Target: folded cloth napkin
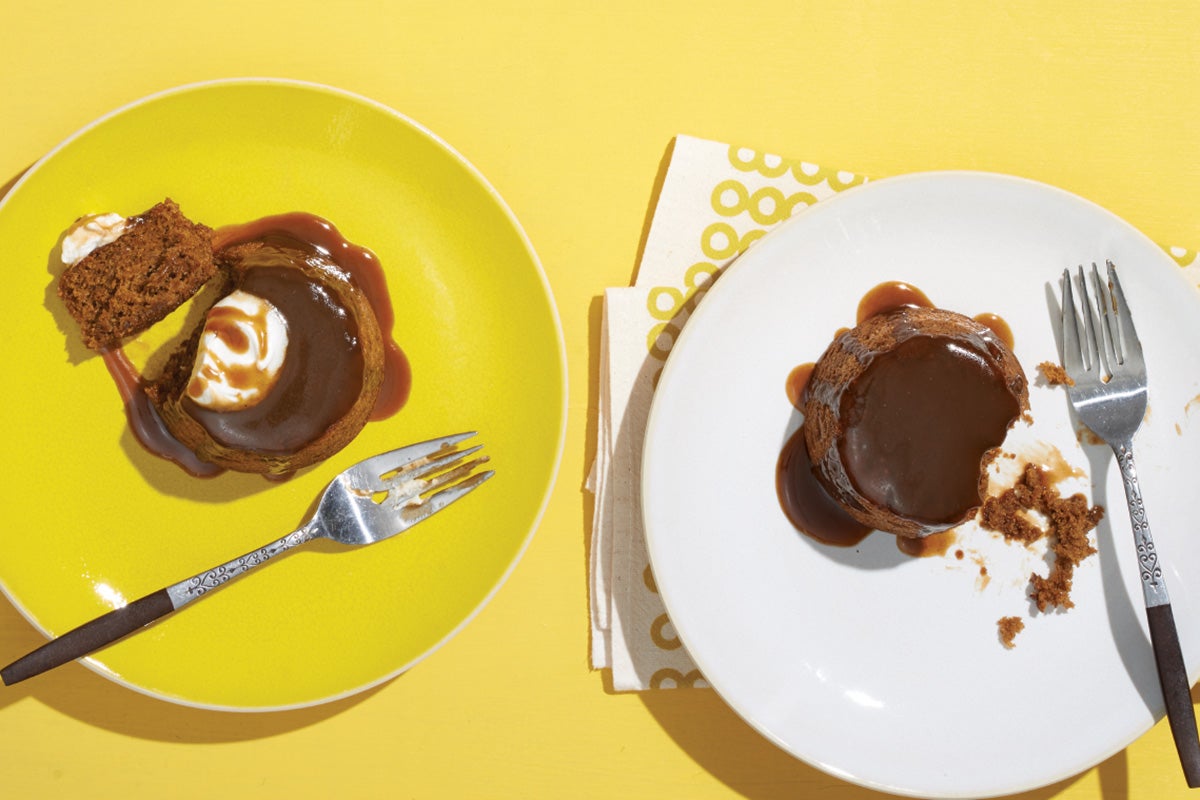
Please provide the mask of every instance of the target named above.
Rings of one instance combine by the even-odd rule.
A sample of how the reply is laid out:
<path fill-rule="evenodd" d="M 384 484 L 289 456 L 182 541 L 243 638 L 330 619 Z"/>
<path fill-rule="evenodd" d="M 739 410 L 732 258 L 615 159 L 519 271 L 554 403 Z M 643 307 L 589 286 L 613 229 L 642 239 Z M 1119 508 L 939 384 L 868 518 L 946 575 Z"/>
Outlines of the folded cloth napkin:
<path fill-rule="evenodd" d="M 868 180 L 862 176 L 752 149 L 680 135 L 674 140 L 633 286 L 605 290 L 599 364 L 597 452 L 586 486 L 595 496 L 589 565 L 592 667 L 610 668 L 615 691 L 708 686 L 679 640 L 658 594 L 647 554 L 640 512 L 640 466 L 646 421 L 655 385 L 674 340 L 715 275 L 755 241 L 793 213 Z M 1200 262 L 1195 251 L 1172 247 L 1166 251 L 1200 283 Z"/>

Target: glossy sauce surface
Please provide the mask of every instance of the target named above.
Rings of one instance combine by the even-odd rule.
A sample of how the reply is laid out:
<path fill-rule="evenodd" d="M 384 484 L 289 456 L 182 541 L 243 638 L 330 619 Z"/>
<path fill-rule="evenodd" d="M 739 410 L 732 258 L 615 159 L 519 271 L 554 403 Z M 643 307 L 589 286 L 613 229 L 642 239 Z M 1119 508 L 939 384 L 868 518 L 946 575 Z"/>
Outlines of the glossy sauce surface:
<path fill-rule="evenodd" d="M 265 452 L 291 453 L 317 438 L 347 413 L 359 396 L 363 382 L 364 365 L 356 321 L 330 289 L 313 281 L 291 262 L 301 252 L 287 248 L 258 250 L 254 262 L 243 274 L 238 288 L 264 299 L 280 310 L 290 329 L 288 351 L 274 387 L 256 403 L 246 408 L 227 411 L 206 409 L 189 398 L 183 399 L 184 410 L 201 424 L 215 441 L 232 448 Z"/>
<path fill-rule="evenodd" d="M 977 386 L 980 374 L 991 375 L 976 355 L 953 348 L 914 344 L 912 356 L 918 370 L 912 375 L 907 358 L 871 378 L 885 384 L 897 384 L 884 400 L 896 406 L 884 415 L 866 414 L 867 408 L 854 409 L 851 417 L 861 421 L 869 415 L 871 423 L 854 432 L 850 455 L 855 468 L 874 478 L 873 492 L 887 503 L 912 490 L 903 479 L 936 470 L 940 478 L 933 485 L 948 490 L 942 498 L 932 498 L 950 517 L 966 497 L 968 503 L 978 503 L 978 464 L 963 464 L 940 458 L 939 448 L 953 433 L 943 429 L 939 414 L 928 415 L 926 403 L 931 401 L 947 407 L 968 426 L 978 398 L 960 395 L 957 387 Z M 803 424 L 789 439 L 781 451 L 776 468 L 776 490 L 782 510 L 796 530 L 824 544 L 852 547 L 872 531 L 851 517 L 829 496 L 816 477 L 806 448 Z M 936 308 L 934 304 L 921 289 L 898 280 L 877 285 L 863 295 L 856 309 L 856 326 L 873 317 L 905 307 Z M 924 437 L 929 441 L 919 467 L 898 477 L 878 468 L 883 462 L 878 457 L 879 447 L 905 450 Z M 952 529 L 917 539 L 895 536 L 899 550 L 914 557 L 944 555 L 957 537 Z M 795 367 L 786 378 L 785 390 L 789 403 L 802 411 L 804 391 L 815 364 L 806 362 Z M 1007 347 L 1012 348 L 1012 332 L 1002 318 L 994 314 L 981 314 L 975 319 L 990 328 Z M 922 418 L 934 421 L 915 431 L 910 429 Z M 982 402 L 989 405 L 997 397 L 986 389 Z M 946 370 L 959 376 L 947 390 Z M 859 403 L 867 396 L 865 390 L 858 392 Z M 938 387 L 931 391 L 922 389 L 922 385 Z M 918 496 L 918 504 L 931 498 Z M 939 453 L 939 457 L 929 457 L 928 452 Z M 839 329 L 835 338 L 848 330 Z"/>
<path fill-rule="evenodd" d="M 815 363 L 809 362 L 797 366 L 789 373 L 786 383 L 785 391 L 789 401 L 795 408 L 802 411 L 804 390 L 815 367 Z"/>
<path fill-rule="evenodd" d="M 372 420 L 384 419 L 396 413 L 406 403 L 411 387 L 412 377 L 410 365 L 402 350 L 393 338 L 394 312 L 382 267 L 377 257 L 369 249 L 347 241 L 332 223 L 318 216 L 303 212 L 292 212 L 263 218 L 246 223 L 222 227 L 214 233 L 214 248 L 217 252 L 235 245 L 255 241 L 286 248 L 296 248 L 329 259 L 352 277 L 369 301 L 373 310 L 384 341 L 385 361 L 383 386 L 371 416 Z"/>
<path fill-rule="evenodd" d="M 186 472 L 196 477 L 213 477 L 224 472 L 222 468 L 199 459 L 192 450 L 183 445 L 170 433 L 158 412 L 143 390 L 139 373 L 120 348 L 102 352 L 102 359 L 122 398 L 128 423 L 134 436 L 142 447 L 152 454 L 175 463 Z"/>
<path fill-rule="evenodd" d="M 902 281 L 892 281 L 878 285 L 867 292 L 860 301 L 856 313 L 856 324 L 860 324 L 872 317 L 903 307 L 935 308 L 934 303 L 919 289 Z"/>
<path fill-rule="evenodd" d="M 872 530 L 851 517 L 827 494 L 813 473 L 802 426 L 788 440 L 780 454 L 776 470 L 776 488 L 781 506 L 792 525 L 812 538 L 825 544 L 847 547 L 852 546 L 863 540 Z"/>
<path fill-rule="evenodd" d="M 932 523 L 956 523 L 981 502 L 979 480 L 981 454 L 1003 441 L 1010 422 L 1020 414 L 1020 406 L 998 369 L 980 353 L 947 337 L 918 336 L 899 343 L 886 358 L 876 359 L 842 396 L 840 418 L 846 422 L 839 445 L 840 457 L 860 494 L 902 516 Z"/>
<path fill-rule="evenodd" d="M 1014 337 L 1011 328 L 1003 318 L 993 313 L 982 313 L 975 316 L 974 320 L 989 328 L 1002 343 L 1011 350 L 1015 346 Z"/>
<path fill-rule="evenodd" d="M 905 554 L 915 557 L 928 557 L 945 555 L 957 540 L 957 530 L 953 528 L 918 538 L 897 536 L 896 541 L 898 549 Z M 959 550 L 955 558 L 961 558 Z"/>

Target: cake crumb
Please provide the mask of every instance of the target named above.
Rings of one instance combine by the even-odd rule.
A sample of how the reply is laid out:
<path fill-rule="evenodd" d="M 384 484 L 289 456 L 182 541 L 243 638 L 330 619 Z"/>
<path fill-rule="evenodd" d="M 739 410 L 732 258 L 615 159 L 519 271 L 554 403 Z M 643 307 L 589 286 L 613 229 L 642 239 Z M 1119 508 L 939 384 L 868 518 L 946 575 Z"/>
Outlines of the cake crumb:
<path fill-rule="evenodd" d="M 980 514 L 980 523 L 984 528 L 998 532 L 1008 541 L 1016 541 L 1027 545 L 1046 537 L 1052 538 L 1051 550 L 1055 557 L 1047 576 L 1030 574 L 1030 596 L 1041 613 L 1055 606 L 1066 609 L 1075 607 L 1070 595 L 1074 570 L 1085 558 L 1097 552 L 1087 536 L 1103 517 L 1104 509 L 1100 506 L 1088 507 L 1086 498 L 1080 493 L 1064 498 L 1050 481 L 1047 472 L 1034 464 L 1027 463 L 1018 481 L 1001 495 L 986 499 Z M 1027 514 L 1032 511 L 1043 515 L 1048 523 L 1044 529 L 1033 523 Z"/>
<path fill-rule="evenodd" d="M 1074 386 L 1075 382 L 1070 377 L 1062 366 L 1053 362 L 1047 361 L 1038 364 L 1038 369 L 1045 379 L 1048 385 L 1059 385 Z"/>
<path fill-rule="evenodd" d="M 1006 649 L 1013 649 L 1015 645 L 1014 639 L 1025 627 L 1024 621 L 1020 617 L 1014 616 L 1007 616 L 998 620 L 998 628 L 1000 640 Z"/>

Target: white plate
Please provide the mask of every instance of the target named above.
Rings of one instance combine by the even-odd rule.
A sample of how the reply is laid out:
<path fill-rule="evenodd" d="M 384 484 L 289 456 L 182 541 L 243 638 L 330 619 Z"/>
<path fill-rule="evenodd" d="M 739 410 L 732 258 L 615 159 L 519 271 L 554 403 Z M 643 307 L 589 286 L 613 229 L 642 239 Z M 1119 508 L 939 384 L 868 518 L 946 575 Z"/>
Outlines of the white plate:
<path fill-rule="evenodd" d="M 1025 594 L 1030 570 L 1046 571 L 1041 553 L 1012 546 L 968 523 L 946 557 L 910 558 L 899 554 L 891 537 L 876 532 L 854 549 L 822 546 L 792 529 L 777 502 L 773 473 L 780 448 L 801 420 L 785 396 L 785 378 L 794 366 L 817 359 L 838 328 L 852 325 L 858 300 L 881 281 L 903 280 L 922 288 L 937 305 L 967 314 L 997 313 L 1014 329 L 1016 354 L 1033 380 L 1038 362 L 1058 359 L 1050 313 L 1064 267 L 1112 258 L 1116 263 L 1145 348 L 1150 380 L 1150 414 L 1135 442 L 1145 498 L 1163 562 L 1191 681 L 1200 674 L 1200 636 L 1196 636 L 1200 543 L 1194 533 L 1194 467 L 1200 460 L 1200 424 L 1187 410 L 1200 393 L 1200 304 L 1177 267 L 1154 243 L 1114 215 L 1067 192 L 1018 178 L 975 173 L 928 173 L 874 182 L 823 202 L 784 224 L 731 265 L 690 318 L 665 367 L 650 415 L 643 464 L 643 513 L 656 581 L 681 638 L 711 684 L 744 719 L 789 753 L 844 779 L 890 792 L 931 797 L 989 796 L 1031 789 L 1077 774 L 1128 745 L 1164 714 L 1146 628 L 1123 489 L 1107 448 L 1078 444 L 1063 389 L 1031 387 L 1033 428 L 1010 436 L 1009 448 L 1030 456 L 1053 446 L 1089 476 L 1062 487 L 1083 490 L 1110 512 L 1095 534 L 1101 552 L 1078 567 L 1069 613 L 1033 614 Z M 1027 625 L 1010 651 L 999 643 L 996 620 L 1009 614 L 1024 617 Z"/>

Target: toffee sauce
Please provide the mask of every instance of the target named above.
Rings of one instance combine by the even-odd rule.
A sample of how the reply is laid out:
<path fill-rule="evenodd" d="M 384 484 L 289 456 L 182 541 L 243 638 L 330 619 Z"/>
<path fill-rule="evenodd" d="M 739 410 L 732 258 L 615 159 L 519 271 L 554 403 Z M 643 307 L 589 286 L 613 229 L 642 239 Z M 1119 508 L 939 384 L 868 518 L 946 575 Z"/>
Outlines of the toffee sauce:
<path fill-rule="evenodd" d="M 856 314 L 856 324 L 861 324 L 872 317 L 905 307 L 934 308 L 933 302 L 919 289 L 905 282 L 895 281 L 881 284 L 868 291 L 859 302 Z"/>
<path fill-rule="evenodd" d="M 408 399 L 412 380 L 411 367 L 405 355 L 393 338 L 394 312 L 382 267 L 374 253 L 345 239 L 332 223 L 318 216 L 304 212 L 292 212 L 266 217 L 246 223 L 226 226 L 215 230 L 213 246 L 216 252 L 235 245 L 255 241 L 287 247 L 313 250 L 329 259 L 352 277 L 367 298 L 373 310 L 384 341 L 385 361 L 383 385 L 370 418 L 373 422 L 386 419 L 400 410 Z"/>
<path fill-rule="evenodd" d="M 203 427 L 214 441 L 232 449 L 284 454 L 293 453 L 313 441 L 349 412 L 360 395 L 364 381 L 364 363 L 357 322 L 329 289 L 292 264 L 292 259 L 301 257 L 298 249 L 262 249 L 246 257 L 240 266 L 239 288 L 272 303 L 289 323 L 290 332 L 287 352 L 273 387 L 255 403 L 238 409 L 213 409 L 202 406 L 189 396 L 182 398 L 182 410 Z M 249 375 L 239 381 L 232 375 L 234 384 L 249 382 Z"/>
<path fill-rule="evenodd" d="M 980 504 L 980 456 L 1003 441 L 1010 422 L 1020 414 L 1020 406 L 1003 377 L 985 355 L 942 336 L 917 336 L 903 340 L 890 349 L 887 359 L 876 359 L 841 398 L 841 421 L 836 453 L 859 495 L 908 519 L 920 519 L 941 530 L 964 521 Z"/>
<path fill-rule="evenodd" d="M 393 337 L 394 314 L 383 271 L 375 254 L 346 240 L 331 223 L 310 213 L 294 212 L 259 219 L 248 223 L 226 226 L 215 231 L 213 241 L 214 253 L 238 244 L 256 241 L 318 254 L 348 273 L 365 295 L 374 313 L 383 338 L 384 350 L 384 373 L 381 391 L 370 416 L 371 422 L 386 419 L 400 410 L 406 402 L 411 388 L 412 377 L 409 362 Z M 223 468 L 201 460 L 171 434 L 145 391 L 145 381 L 120 347 L 103 352 L 102 357 L 123 401 L 129 426 L 138 442 L 150 453 L 175 463 L 192 476 L 202 478 L 214 477 L 224 472 Z M 265 476 L 272 481 L 281 478 Z"/>
<path fill-rule="evenodd" d="M 1012 350 L 1014 346 L 1014 338 L 1011 328 L 1004 319 L 997 315 L 992 313 L 983 313 L 976 316 L 972 319 L 989 328 L 995 335 L 1008 349 Z"/>
<path fill-rule="evenodd" d="M 223 468 L 199 459 L 192 450 L 181 443 L 170 433 L 158 412 L 144 391 L 141 377 L 122 349 L 117 348 L 103 351 L 102 359 L 118 390 L 124 404 L 128 424 L 135 438 L 143 448 L 152 454 L 172 462 L 194 477 L 205 478 L 214 477 L 224 472 Z"/>
<path fill-rule="evenodd" d="M 824 544 L 845 547 L 855 546 L 872 533 L 872 529 L 854 519 L 835 501 L 831 498 L 814 475 L 805 439 L 803 425 L 790 436 L 779 456 L 776 471 L 776 490 L 782 509 L 793 526 L 803 533 Z"/>
<path fill-rule="evenodd" d="M 799 532 L 823 544 L 845 547 L 855 546 L 873 531 L 849 515 L 826 491 L 814 474 L 802 423 L 781 449 L 776 468 L 776 491 L 783 513 Z M 868 291 L 859 302 L 856 312 L 856 324 L 861 324 L 871 317 L 905 307 L 936 308 L 923 291 L 907 283 L 895 281 L 881 284 Z M 919 538 L 895 536 L 897 549 L 914 558 L 945 555 L 957 539 L 956 529 L 951 529 Z M 790 404 L 802 412 L 805 388 L 814 368 L 815 363 L 804 363 L 794 368 L 787 377 L 784 390 Z M 1009 348 L 1013 347 L 1012 330 L 1000 316 L 988 313 L 973 318 L 987 327 Z M 834 338 L 850 330 L 840 327 Z"/>

